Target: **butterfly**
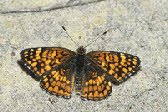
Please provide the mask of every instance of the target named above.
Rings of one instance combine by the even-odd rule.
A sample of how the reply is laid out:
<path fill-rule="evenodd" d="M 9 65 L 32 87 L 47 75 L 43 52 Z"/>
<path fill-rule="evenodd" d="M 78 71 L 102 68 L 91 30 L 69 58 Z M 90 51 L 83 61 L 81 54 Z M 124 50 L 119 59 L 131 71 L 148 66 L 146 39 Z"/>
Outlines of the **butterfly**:
<path fill-rule="evenodd" d="M 96 101 L 104 99 L 112 94 L 112 83 L 117 83 L 118 84 L 129 78 L 132 74 L 136 73 L 139 69 L 140 63 L 140 59 L 136 56 L 129 54 L 119 52 L 111 51 L 93 51 L 86 54 L 86 49 L 81 45 L 77 50 L 77 52 L 72 51 L 65 48 L 59 47 L 50 47 L 32 48 L 21 51 L 21 60 L 27 68 L 35 74 L 35 76 L 39 78 L 41 87 L 48 92 L 53 95 L 60 96 L 64 98 L 71 98 L 71 94 L 75 86 L 76 95 L 77 94 L 81 95 L 82 100 L 91 100 Z"/>

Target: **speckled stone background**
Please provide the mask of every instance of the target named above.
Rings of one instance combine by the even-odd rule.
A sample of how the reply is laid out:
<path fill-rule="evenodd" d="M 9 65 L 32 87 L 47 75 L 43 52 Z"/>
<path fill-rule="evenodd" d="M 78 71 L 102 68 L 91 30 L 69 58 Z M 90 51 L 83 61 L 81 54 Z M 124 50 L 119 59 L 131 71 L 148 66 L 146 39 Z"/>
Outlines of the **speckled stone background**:
<path fill-rule="evenodd" d="M 28 0 L 1 0 L 0 3 L 0 81 L 0 108 L 1 112 L 49 112 L 53 111 L 72 112 L 109 112 L 113 111 L 120 112 L 164 112 L 168 111 L 168 32 L 168 0 L 69 0 Z M 118 51 L 137 55 L 142 60 L 141 69 L 137 74 L 118 86 L 113 86 L 113 94 L 105 100 L 96 102 L 92 101 L 81 101 L 80 96 L 78 96 L 73 93 L 72 98 L 68 100 L 49 95 L 39 87 L 39 83 L 24 71 L 20 67 L 17 62 L 20 58 L 20 51 L 26 48 L 39 47 L 48 47 L 53 46 L 64 47 L 75 51 L 78 47 L 68 38 L 65 32 L 61 28 L 61 26 L 66 26 L 67 31 L 78 45 L 86 45 L 92 41 L 104 31 L 108 30 L 107 34 L 87 47 L 87 51 L 98 50 L 107 50 Z M 41 7 L 46 8 L 46 7 L 56 6 L 55 10 L 44 12 L 12 13 L 1 14 L 3 11 L 29 9 L 27 8 L 36 8 Z M 53 104 L 48 100 L 52 100 Z"/>

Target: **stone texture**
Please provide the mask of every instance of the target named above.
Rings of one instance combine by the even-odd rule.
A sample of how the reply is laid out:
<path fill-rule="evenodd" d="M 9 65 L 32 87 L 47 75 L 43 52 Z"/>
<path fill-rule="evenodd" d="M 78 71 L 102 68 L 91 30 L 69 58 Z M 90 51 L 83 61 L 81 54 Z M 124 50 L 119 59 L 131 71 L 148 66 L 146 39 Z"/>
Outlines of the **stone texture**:
<path fill-rule="evenodd" d="M 121 112 L 126 111 L 147 111 L 151 112 L 156 111 L 164 112 L 168 110 L 168 54 L 168 1 L 166 0 L 108 0 L 100 1 L 92 0 L 72 1 L 64 0 L 60 1 L 50 0 L 43 1 L 39 0 L 28 0 L 30 1 L 22 0 L 1 0 L 0 5 L 0 12 L 11 10 L 41 7 L 48 7 L 56 5 L 63 6 L 53 11 L 41 12 L 17 13 L 12 13 L 0 14 L 0 110 L 3 112 L 14 111 L 12 112 L 25 111 L 37 112 L 46 111 L 78 112 L 81 111 L 86 112 L 94 111 L 106 112 L 117 111 Z M 113 86 L 113 92 L 111 96 L 104 100 L 99 102 L 87 101 L 81 101 L 80 96 L 73 94 L 71 99 L 67 100 L 46 94 L 46 92 L 41 89 L 38 82 L 24 72 L 16 61 L 20 60 L 20 51 L 26 48 L 54 46 L 63 47 L 73 50 L 79 48 L 67 36 L 65 32 L 61 28 L 61 26 L 66 26 L 67 31 L 78 45 L 86 45 L 94 40 L 99 35 L 105 31 L 108 30 L 107 34 L 86 48 L 88 52 L 94 50 L 110 50 L 128 53 L 139 56 L 142 62 L 141 65 L 141 69 L 137 74 L 118 86 Z M 49 98 L 52 98 L 53 104 L 50 103 Z"/>

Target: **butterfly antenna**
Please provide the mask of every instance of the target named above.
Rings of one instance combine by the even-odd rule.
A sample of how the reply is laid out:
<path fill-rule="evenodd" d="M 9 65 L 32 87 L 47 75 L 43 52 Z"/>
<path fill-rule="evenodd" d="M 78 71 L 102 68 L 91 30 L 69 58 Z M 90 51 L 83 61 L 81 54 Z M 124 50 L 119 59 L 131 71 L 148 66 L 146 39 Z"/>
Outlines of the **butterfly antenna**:
<path fill-rule="evenodd" d="M 75 43 L 76 45 L 76 46 L 80 47 L 79 46 L 72 38 L 67 32 L 67 31 L 63 25 L 62 28 L 66 33 L 67 35 L 71 40 L 71 41 Z"/>
<path fill-rule="evenodd" d="M 106 31 L 104 32 L 94 40 L 90 43 L 85 46 L 84 48 L 88 47 L 90 45 L 94 42 L 98 40 L 98 39 L 103 36 L 108 32 Z"/>

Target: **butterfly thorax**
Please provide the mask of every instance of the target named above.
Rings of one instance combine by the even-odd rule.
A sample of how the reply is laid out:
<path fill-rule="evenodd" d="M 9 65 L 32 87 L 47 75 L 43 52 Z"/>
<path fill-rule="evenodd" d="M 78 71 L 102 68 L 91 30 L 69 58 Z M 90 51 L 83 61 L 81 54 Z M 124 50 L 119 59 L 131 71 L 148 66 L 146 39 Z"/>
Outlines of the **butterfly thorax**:
<path fill-rule="evenodd" d="M 82 47 L 84 46 L 80 46 L 77 50 L 76 61 L 76 68 L 75 81 L 76 81 L 75 86 L 76 90 L 76 94 L 80 94 L 81 92 L 82 77 L 82 71 L 83 73 L 85 62 L 84 64 L 85 60 L 85 56 L 86 50 Z"/>

